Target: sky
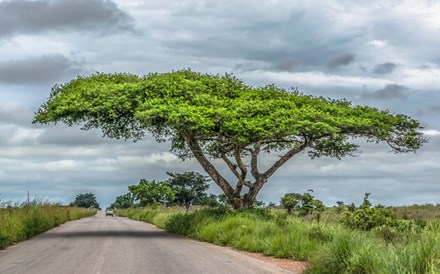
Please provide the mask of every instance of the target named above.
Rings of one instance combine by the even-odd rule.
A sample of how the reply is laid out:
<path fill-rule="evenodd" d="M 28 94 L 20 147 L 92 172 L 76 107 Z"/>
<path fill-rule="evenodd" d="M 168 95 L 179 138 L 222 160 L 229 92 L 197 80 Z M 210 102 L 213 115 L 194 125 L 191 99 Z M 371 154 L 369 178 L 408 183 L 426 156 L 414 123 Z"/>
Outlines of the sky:
<path fill-rule="evenodd" d="M 28 190 L 31 198 L 46 199 L 67 204 L 73 201 L 79 193 L 93 192 L 102 207 L 107 206 L 143 178 L 150 180 L 167 180 L 166 172 L 196 171 L 205 174 L 196 162 L 180 160 L 169 151 L 170 143 L 158 144 L 149 136 L 138 142 L 105 139 L 99 130 L 87 131 L 63 125 L 33 125 L 32 121 L 35 111 L 48 97 L 52 87 L 66 82 L 80 75 L 88 75 L 97 72 L 126 72 L 143 75 L 153 72 L 167 72 L 186 68 L 205 73 L 219 74 L 232 73 L 254 87 L 271 84 L 285 88 L 296 87 L 304 93 L 338 99 L 345 98 L 357 105 L 367 105 L 407 115 L 420 121 L 430 142 L 415 153 L 393 154 L 385 144 L 372 145 L 359 140 L 362 153 L 356 157 L 311 159 L 304 154 L 294 157 L 273 176 L 260 192 L 258 200 L 277 203 L 285 193 L 313 190 L 315 196 L 330 207 L 338 201 L 360 203 L 365 193 L 371 193 L 371 202 L 387 205 L 440 204 L 440 19 L 440 2 L 423 0 L 402 1 L 238 0 L 231 1 L 173 0 L 0 0 L 0 201 L 25 201 Z M 220 189 L 211 182 L 210 193 L 220 194 Z M 266 164 L 277 158 L 275 154 L 266 156 Z"/>

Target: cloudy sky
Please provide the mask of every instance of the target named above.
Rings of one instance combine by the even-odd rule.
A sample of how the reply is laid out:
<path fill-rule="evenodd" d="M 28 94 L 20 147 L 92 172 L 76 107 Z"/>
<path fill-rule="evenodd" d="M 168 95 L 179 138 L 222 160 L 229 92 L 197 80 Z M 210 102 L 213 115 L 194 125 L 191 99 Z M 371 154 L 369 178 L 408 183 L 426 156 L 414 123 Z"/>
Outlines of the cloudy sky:
<path fill-rule="evenodd" d="M 369 105 L 408 115 L 421 121 L 430 142 L 415 154 L 395 155 L 386 146 L 361 143 L 362 154 L 355 158 L 310 160 L 305 154 L 292 159 L 274 175 L 259 195 L 259 200 L 278 202 L 282 194 L 315 189 L 315 195 L 329 205 L 339 201 L 360 203 L 365 192 L 371 192 L 373 202 L 390 205 L 440 203 L 440 30 L 440 2 L 423 0 L 406 1 L 234 0 L 215 1 L 179 0 L 0 0 L 0 196 L 4 200 L 24 201 L 29 190 L 31 196 L 69 203 L 80 193 L 94 192 L 102 206 L 107 206 L 119 195 L 126 193 L 128 185 L 138 184 L 140 178 L 160 180 L 168 179 L 165 172 L 202 171 L 195 162 L 182 162 L 169 152 L 169 144 L 157 144 L 150 137 L 136 143 L 104 139 L 99 131 L 82 131 L 75 127 L 31 125 L 33 114 L 47 98 L 53 85 L 65 82 L 77 76 L 97 72 L 128 72 L 142 75 L 151 72 L 167 72 L 189 67 L 196 71 L 212 73 L 233 73 L 247 83 L 255 86 L 273 84 L 286 88 L 297 87 L 305 93 L 335 98 L 347 98 L 356 104 Z M 210 190 L 218 195 L 219 189 L 213 185 Z"/>

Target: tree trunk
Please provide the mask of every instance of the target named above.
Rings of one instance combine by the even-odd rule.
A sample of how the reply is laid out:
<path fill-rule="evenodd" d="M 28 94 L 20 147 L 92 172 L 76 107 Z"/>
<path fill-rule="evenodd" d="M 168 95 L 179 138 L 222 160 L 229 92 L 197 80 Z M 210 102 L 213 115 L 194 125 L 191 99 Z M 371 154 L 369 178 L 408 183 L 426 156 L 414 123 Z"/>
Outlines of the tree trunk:
<path fill-rule="evenodd" d="M 255 200 L 253 200 L 246 196 L 242 196 L 244 197 L 235 197 L 229 198 L 229 201 L 231 205 L 234 209 L 247 208 L 251 208 L 254 203 Z"/>
<path fill-rule="evenodd" d="M 249 189 L 249 193 L 248 193 L 243 196 L 237 195 L 238 194 L 234 193 L 233 192 L 231 196 L 228 192 L 226 195 L 228 198 L 231 205 L 234 209 L 247 208 L 248 208 L 252 207 L 256 199 L 257 192 L 250 190 Z"/>

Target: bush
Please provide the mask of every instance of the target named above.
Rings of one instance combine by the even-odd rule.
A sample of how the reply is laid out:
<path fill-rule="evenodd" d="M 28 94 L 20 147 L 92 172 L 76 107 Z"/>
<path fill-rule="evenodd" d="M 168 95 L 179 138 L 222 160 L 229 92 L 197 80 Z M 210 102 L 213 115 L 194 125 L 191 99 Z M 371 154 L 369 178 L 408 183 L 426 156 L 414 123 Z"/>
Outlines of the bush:
<path fill-rule="evenodd" d="M 366 231 L 368 231 L 376 227 L 385 226 L 395 227 L 398 223 L 398 219 L 396 214 L 392 211 L 388 209 L 381 207 L 371 207 L 371 203 L 369 202 L 368 198 L 370 194 L 366 193 L 364 198 L 364 202 L 357 208 L 352 211 L 345 212 L 341 215 L 340 222 L 345 226 L 352 229 L 356 229 Z"/>
<path fill-rule="evenodd" d="M 174 233 L 186 236 L 187 235 L 191 234 L 192 222 L 194 218 L 192 213 L 180 213 L 180 212 L 173 215 L 166 221 L 165 226 L 165 230 Z"/>

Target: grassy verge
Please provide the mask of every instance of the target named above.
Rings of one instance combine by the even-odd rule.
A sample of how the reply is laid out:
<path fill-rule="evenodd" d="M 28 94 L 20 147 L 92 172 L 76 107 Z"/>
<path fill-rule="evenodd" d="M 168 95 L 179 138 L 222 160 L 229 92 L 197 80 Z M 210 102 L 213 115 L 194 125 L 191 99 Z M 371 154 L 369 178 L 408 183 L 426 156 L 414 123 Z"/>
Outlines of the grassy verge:
<path fill-rule="evenodd" d="M 266 255 L 310 262 L 310 267 L 306 273 L 394 273 L 398 274 L 411 273 L 440 273 L 440 225 L 434 222 L 428 225 L 423 231 L 393 232 L 393 240 L 390 242 L 388 232 L 377 229 L 369 232 L 365 232 L 349 229 L 337 224 L 328 223 L 320 225 L 287 215 L 280 212 L 265 210 L 239 211 L 233 211 L 229 209 L 204 209 L 186 213 L 178 209 L 165 208 L 161 209 L 138 209 L 119 210 L 118 215 L 152 223 L 171 232 L 220 245 L 227 245 L 242 250 L 254 252 L 260 252 Z"/>
<path fill-rule="evenodd" d="M 25 240 L 31 237 L 46 231 L 65 222 L 95 215 L 98 210 L 91 210 L 82 208 L 68 207 L 46 203 L 33 203 L 18 207 L 0 208 L 0 250 L 14 243 Z"/>

